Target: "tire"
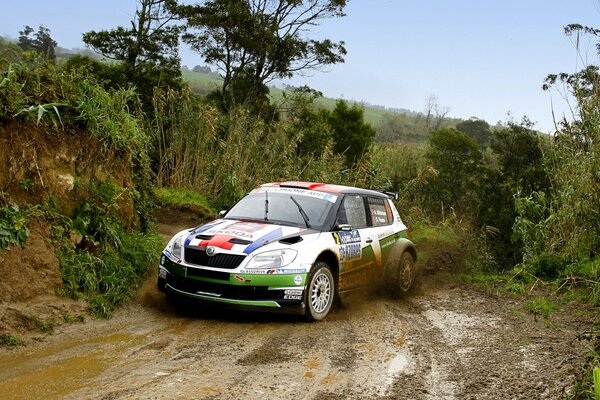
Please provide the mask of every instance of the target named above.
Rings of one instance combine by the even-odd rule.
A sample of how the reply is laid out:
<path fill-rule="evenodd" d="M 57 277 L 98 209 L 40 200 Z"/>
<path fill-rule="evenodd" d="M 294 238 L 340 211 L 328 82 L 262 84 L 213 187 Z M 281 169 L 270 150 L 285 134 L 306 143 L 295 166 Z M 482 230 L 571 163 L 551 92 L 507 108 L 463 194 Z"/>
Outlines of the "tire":
<path fill-rule="evenodd" d="M 305 302 L 306 306 L 305 315 L 308 320 L 312 322 L 324 319 L 329 312 L 334 302 L 336 293 L 334 277 L 328 264 L 318 260 L 314 265 L 309 276 L 308 283 L 305 292 Z"/>
<path fill-rule="evenodd" d="M 401 256 L 396 275 L 395 284 L 396 288 L 399 292 L 404 293 L 408 292 L 413 286 L 415 278 L 415 263 L 413 258 L 410 253 L 405 251 Z"/>

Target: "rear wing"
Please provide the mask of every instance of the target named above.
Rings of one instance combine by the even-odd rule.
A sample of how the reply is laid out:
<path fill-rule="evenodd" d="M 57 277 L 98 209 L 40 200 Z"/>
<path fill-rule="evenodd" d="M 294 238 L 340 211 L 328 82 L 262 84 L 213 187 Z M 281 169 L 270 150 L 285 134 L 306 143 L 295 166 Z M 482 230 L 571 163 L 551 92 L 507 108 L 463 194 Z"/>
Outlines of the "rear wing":
<path fill-rule="evenodd" d="M 396 192 L 384 190 L 378 189 L 372 189 L 372 190 L 385 194 L 390 197 L 392 198 L 397 202 L 399 198 L 399 194 Z"/>

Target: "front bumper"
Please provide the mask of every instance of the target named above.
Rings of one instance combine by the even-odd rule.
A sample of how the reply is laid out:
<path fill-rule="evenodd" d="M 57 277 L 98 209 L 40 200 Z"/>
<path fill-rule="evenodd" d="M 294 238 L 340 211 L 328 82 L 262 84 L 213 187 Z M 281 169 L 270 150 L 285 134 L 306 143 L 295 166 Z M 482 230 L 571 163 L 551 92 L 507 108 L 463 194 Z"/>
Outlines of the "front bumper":
<path fill-rule="evenodd" d="M 251 274 L 226 271 L 220 271 L 174 262 L 166 256 L 161 258 L 159 269 L 158 288 L 173 295 L 199 300 L 205 302 L 217 303 L 228 308 L 234 308 L 274 312 L 299 313 L 304 313 L 303 292 L 307 273 L 280 273 L 268 274 L 263 271 L 259 274 Z"/>

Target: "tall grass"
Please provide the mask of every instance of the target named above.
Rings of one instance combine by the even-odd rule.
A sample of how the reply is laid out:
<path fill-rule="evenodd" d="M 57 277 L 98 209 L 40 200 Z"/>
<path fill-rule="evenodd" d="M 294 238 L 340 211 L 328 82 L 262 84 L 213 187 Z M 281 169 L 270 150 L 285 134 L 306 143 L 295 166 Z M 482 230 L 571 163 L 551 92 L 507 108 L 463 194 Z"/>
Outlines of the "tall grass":
<path fill-rule="evenodd" d="M 304 156 L 299 154 L 297 147 L 301 137 L 287 133 L 285 120 L 267 125 L 263 120 L 252 115 L 243 109 L 235 109 L 225 116 L 203 102 L 185 88 L 183 92 L 169 91 L 157 92 L 154 99 L 155 114 L 148 127 L 153 134 L 158 154 L 157 182 L 159 186 L 184 187 L 194 189 L 210 198 L 217 206 L 230 205 L 258 184 L 271 181 L 292 180 L 320 181 L 368 187 L 388 186 L 387 180 L 378 173 L 379 162 L 366 157 L 350 169 L 345 166 L 343 155 L 335 154 L 327 147 L 317 156 Z"/>

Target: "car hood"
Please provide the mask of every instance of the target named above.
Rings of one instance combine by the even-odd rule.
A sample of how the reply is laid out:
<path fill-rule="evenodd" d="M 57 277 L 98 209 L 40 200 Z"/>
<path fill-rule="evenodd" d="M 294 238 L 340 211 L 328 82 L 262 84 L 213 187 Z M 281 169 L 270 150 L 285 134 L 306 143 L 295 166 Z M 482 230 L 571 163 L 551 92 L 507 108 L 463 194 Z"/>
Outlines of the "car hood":
<path fill-rule="evenodd" d="M 310 229 L 258 222 L 238 220 L 220 219 L 195 228 L 185 239 L 185 246 L 192 247 L 206 247 L 210 246 L 232 251 L 249 254 L 266 244 L 286 238 L 317 232 Z"/>

